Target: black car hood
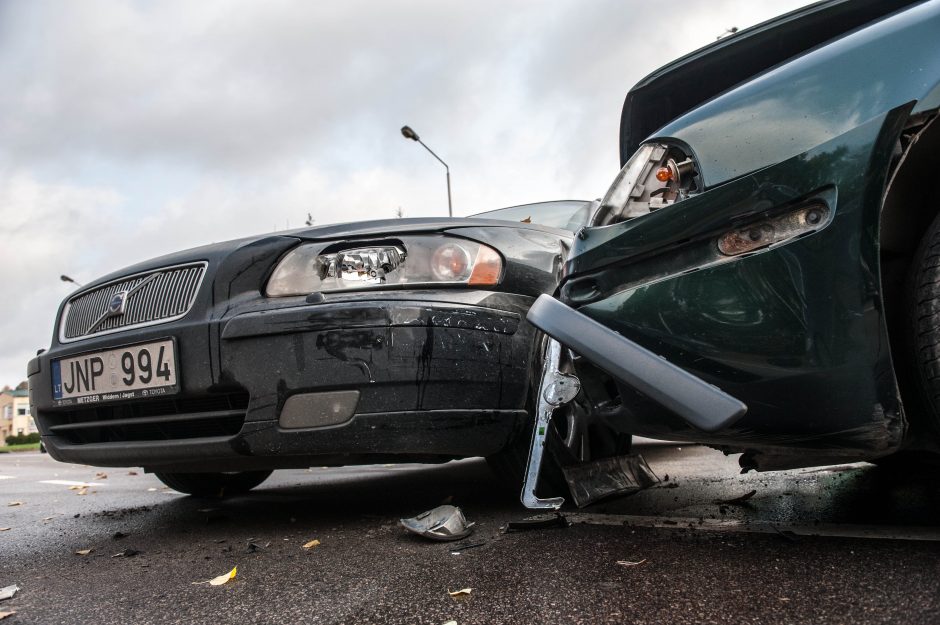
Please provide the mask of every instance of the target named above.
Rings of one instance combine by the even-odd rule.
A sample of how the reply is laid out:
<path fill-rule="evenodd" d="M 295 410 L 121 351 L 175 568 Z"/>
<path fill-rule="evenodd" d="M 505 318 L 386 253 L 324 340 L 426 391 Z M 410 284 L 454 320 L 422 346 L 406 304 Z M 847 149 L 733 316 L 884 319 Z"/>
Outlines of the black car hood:
<path fill-rule="evenodd" d="M 281 234 L 307 240 L 323 240 L 380 236 L 395 234 L 448 231 L 458 228 L 485 227 L 505 227 L 554 233 L 560 236 L 570 237 L 572 233 L 568 231 L 532 223 L 527 223 L 469 217 L 470 218 L 421 218 L 393 219 L 333 224 L 289 231 Z"/>
<path fill-rule="evenodd" d="M 622 167 L 641 143 L 659 129 L 688 111 L 758 74 L 819 45 L 923 0 L 830 0 L 810 5 L 719 40 L 666 65 L 639 81 L 626 96 L 621 118 L 620 137 L 620 157 Z"/>
<path fill-rule="evenodd" d="M 536 224 L 477 218 L 422 218 L 394 219 L 333 224 L 284 231 L 231 240 L 183 250 L 144 261 L 123 268 L 94 280 L 75 292 L 69 297 L 115 279 L 159 268 L 200 260 L 214 264 L 236 250 L 244 250 L 249 253 L 254 249 L 259 254 L 269 254 L 271 249 L 282 248 L 298 241 L 340 240 L 354 238 L 382 238 L 398 234 L 440 232 L 469 228 L 510 228 L 518 230 L 532 230 L 557 236 L 561 239 L 570 239 L 573 234 L 569 231 Z"/>

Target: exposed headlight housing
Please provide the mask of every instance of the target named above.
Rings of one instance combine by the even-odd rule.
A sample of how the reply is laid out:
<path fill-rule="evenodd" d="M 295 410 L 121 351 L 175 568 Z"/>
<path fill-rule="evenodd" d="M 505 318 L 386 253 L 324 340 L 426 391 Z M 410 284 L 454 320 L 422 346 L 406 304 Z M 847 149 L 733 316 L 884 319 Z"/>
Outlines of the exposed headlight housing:
<path fill-rule="evenodd" d="M 269 297 L 306 295 L 311 293 L 401 286 L 415 287 L 449 285 L 490 286 L 498 284 L 502 271 L 502 258 L 494 249 L 473 241 L 440 235 L 418 235 L 374 242 L 314 243 L 304 244 L 292 250 L 279 262 L 267 284 L 265 291 Z"/>
<path fill-rule="evenodd" d="M 702 190 L 696 165 L 692 159 L 677 147 L 658 143 L 649 143 L 640 146 L 637 151 L 622 168 L 602 201 L 593 225 L 607 225 L 640 216 L 682 200 Z"/>

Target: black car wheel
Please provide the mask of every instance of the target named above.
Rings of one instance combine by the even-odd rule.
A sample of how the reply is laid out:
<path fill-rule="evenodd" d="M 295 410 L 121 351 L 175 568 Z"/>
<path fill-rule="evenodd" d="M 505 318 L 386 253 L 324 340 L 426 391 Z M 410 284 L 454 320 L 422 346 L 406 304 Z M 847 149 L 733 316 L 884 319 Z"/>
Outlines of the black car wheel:
<path fill-rule="evenodd" d="M 270 476 L 273 471 L 244 471 L 246 472 L 220 473 L 153 473 L 156 477 L 169 487 L 180 492 L 199 497 L 220 497 L 244 493 L 259 485 Z"/>
<path fill-rule="evenodd" d="M 930 226 L 923 238 L 911 266 L 908 285 L 909 333 L 908 344 L 913 357 L 913 375 L 923 408 L 918 411 L 915 404 L 911 425 L 914 435 L 931 438 L 936 443 L 940 442 L 940 215 Z"/>

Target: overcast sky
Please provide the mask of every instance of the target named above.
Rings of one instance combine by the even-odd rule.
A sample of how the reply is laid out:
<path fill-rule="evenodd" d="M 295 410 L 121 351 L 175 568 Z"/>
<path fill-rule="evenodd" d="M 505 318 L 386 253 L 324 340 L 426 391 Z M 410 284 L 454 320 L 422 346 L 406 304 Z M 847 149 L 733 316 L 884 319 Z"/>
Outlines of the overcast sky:
<path fill-rule="evenodd" d="M 3 284 L 0 312 L 0 386 L 25 380 L 25 364 L 38 348 L 49 347 L 57 305 L 72 289 L 58 278 L 64 272 L 82 283 L 146 258 L 212 241 L 300 226 L 309 211 L 318 224 L 393 216 L 400 206 L 405 216 L 447 215 L 444 169 L 418 145 L 402 138 L 398 128 L 407 123 L 451 166 L 455 215 L 541 200 L 594 198 L 602 195 L 618 170 L 618 126 L 622 100 L 632 84 L 660 65 L 712 41 L 728 28 L 749 26 L 806 3 L 799 0 L 766 2 L 710 0 L 676 2 L 579 0 L 548 2 L 313 2 L 289 0 L 165 2 L 0 0 L 0 262 Z"/>

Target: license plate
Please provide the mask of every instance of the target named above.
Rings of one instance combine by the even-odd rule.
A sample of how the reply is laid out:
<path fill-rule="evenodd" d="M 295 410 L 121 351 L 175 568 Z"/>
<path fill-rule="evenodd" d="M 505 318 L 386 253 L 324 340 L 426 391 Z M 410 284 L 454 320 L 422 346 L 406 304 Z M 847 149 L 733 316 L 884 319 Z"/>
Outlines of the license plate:
<path fill-rule="evenodd" d="M 84 354 L 52 361 L 53 398 L 57 406 L 164 396 L 179 392 L 175 344 L 172 339 L 158 341 Z"/>

